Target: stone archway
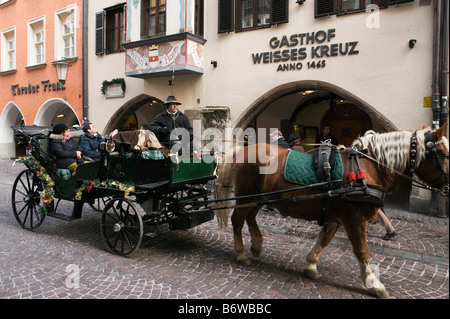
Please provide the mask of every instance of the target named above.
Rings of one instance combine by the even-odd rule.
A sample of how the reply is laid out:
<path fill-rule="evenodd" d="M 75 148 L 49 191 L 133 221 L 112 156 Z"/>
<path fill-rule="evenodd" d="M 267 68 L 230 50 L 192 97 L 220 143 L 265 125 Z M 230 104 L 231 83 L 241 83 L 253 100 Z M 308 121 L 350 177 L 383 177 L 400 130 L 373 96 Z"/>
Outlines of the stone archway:
<path fill-rule="evenodd" d="M 250 105 L 237 119 L 234 126 L 237 127 L 245 128 L 251 125 L 271 103 L 283 97 L 297 92 L 314 91 L 325 91 L 332 95 L 336 96 L 355 105 L 364 112 L 371 118 L 375 120 L 387 131 L 396 130 L 396 126 L 386 117 L 380 113 L 372 106 L 360 98 L 354 95 L 350 92 L 344 89 L 329 83 L 320 81 L 309 81 L 300 81 L 283 84 L 276 87 L 261 96 Z"/>
<path fill-rule="evenodd" d="M 274 110 L 269 116 L 273 118 L 284 112 L 279 108 L 287 105 L 282 103 L 277 104 L 277 101 L 291 101 L 292 113 L 284 119 L 292 126 L 295 121 L 297 114 L 302 114 L 298 117 L 311 118 L 311 123 L 303 129 L 319 129 L 327 121 L 331 121 L 335 130 L 343 131 L 347 139 L 338 140 L 339 144 L 349 145 L 357 136 L 372 128 L 378 132 L 398 130 L 396 126 L 385 116 L 367 102 L 344 89 L 326 82 L 314 81 L 299 81 L 280 85 L 267 92 L 258 98 L 241 113 L 233 125 L 236 128 L 245 129 L 255 124 L 259 128 L 258 122 L 262 122 L 266 111 Z M 398 205 L 407 207 L 411 188 L 411 183 L 404 183 L 396 194 L 391 195 L 387 200 Z M 315 136 L 319 131 L 315 131 L 302 137 L 302 143 L 311 144 L 304 149 L 308 151 L 314 149 Z M 355 120 L 352 127 L 342 124 L 351 124 L 351 119 L 347 118 L 349 110 L 351 112 L 350 117 L 355 116 Z M 334 105 L 330 102 L 336 99 L 337 107 L 333 114 Z M 279 128 L 286 136 L 286 131 L 280 124 Z M 320 111 L 317 111 L 319 102 L 321 101 Z M 261 125 L 267 129 L 275 126 L 267 126 Z M 281 117 L 277 120 L 284 121 Z"/>
<path fill-rule="evenodd" d="M 79 118 L 72 106 L 65 101 L 59 98 L 55 98 L 46 101 L 39 109 L 35 116 L 34 125 L 43 126 L 52 126 L 56 124 L 63 123 L 69 126 L 77 125 L 81 125 Z"/>
<path fill-rule="evenodd" d="M 16 147 L 14 137 L 14 133 L 10 126 L 15 125 L 19 125 L 23 124 L 23 115 L 18 106 L 11 101 L 3 110 L 0 116 L 0 158 L 11 158 L 16 156 Z"/>
<path fill-rule="evenodd" d="M 127 121 L 132 117 L 136 117 L 137 124 L 137 128 L 145 127 L 147 125 L 152 121 L 154 117 L 165 109 L 164 102 L 152 96 L 144 94 L 140 94 L 127 102 L 119 108 L 109 120 L 105 127 L 104 134 L 106 134 L 117 128 L 119 130 L 123 129 Z"/>

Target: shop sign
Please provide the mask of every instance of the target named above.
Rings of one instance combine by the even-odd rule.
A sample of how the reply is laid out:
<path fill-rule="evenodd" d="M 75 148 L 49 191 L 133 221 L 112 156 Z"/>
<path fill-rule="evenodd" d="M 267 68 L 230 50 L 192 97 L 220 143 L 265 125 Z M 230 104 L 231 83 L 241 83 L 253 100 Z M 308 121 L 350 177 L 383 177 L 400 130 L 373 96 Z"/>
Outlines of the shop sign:
<path fill-rule="evenodd" d="M 289 35 L 285 35 L 280 37 L 272 37 L 269 42 L 270 51 L 256 53 L 252 53 L 252 60 L 255 65 L 266 64 L 279 63 L 277 67 L 277 71 L 301 70 L 305 67 L 308 69 L 318 69 L 326 67 L 326 59 L 331 57 L 359 55 L 358 45 L 358 41 L 332 43 L 336 35 L 336 29 L 329 29 L 327 30 L 321 30 L 314 32 L 301 33 Z M 308 58 L 309 62 L 305 62 Z"/>
<path fill-rule="evenodd" d="M 29 82 L 27 86 L 22 86 L 19 84 L 15 84 L 11 85 L 12 93 L 13 96 L 19 95 L 40 93 L 40 90 L 44 92 L 57 91 L 65 90 L 66 88 L 64 84 L 58 81 L 59 82 L 51 82 L 48 80 L 44 80 L 40 82 L 42 83 L 33 85 Z"/>

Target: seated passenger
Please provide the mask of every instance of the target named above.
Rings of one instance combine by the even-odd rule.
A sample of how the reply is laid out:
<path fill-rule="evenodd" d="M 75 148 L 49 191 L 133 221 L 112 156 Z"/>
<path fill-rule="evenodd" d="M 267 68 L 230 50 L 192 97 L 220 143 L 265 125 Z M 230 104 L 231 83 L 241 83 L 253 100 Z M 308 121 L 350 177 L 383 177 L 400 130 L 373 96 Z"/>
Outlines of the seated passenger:
<path fill-rule="evenodd" d="M 51 141 L 50 147 L 50 151 L 56 158 L 55 162 L 57 168 L 65 168 L 70 170 L 72 176 L 76 174 L 76 171 L 79 164 L 89 163 L 89 161 L 85 161 L 82 156 L 82 148 L 79 146 L 77 141 L 73 139 L 69 129 L 65 124 L 58 124 L 53 127 L 53 134 L 50 135 Z"/>
<path fill-rule="evenodd" d="M 84 155 L 89 157 L 97 161 L 100 159 L 100 153 L 99 146 L 101 142 L 106 138 L 99 134 L 96 126 L 91 123 L 87 123 L 83 125 L 83 130 L 85 134 L 80 138 L 80 146 L 82 149 Z M 118 133 L 117 129 L 109 134 L 111 137 Z"/>

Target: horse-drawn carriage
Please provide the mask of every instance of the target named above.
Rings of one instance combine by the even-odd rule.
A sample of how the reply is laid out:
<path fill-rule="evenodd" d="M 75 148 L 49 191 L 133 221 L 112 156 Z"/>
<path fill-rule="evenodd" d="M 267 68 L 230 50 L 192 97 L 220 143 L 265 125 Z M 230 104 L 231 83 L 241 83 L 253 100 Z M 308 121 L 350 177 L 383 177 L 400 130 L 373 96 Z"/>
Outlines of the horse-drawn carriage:
<path fill-rule="evenodd" d="M 154 234 L 158 225 L 167 223 L 172 230 L 187 229 L 213 219 L 215 214 L 212 210 L 186 214 L 180 201 L 185 200 L 199 202 L 207 199 L 212 189 L 210 182 L 215 179 L 216 164 L 213 157 L 204 154 L 201 160 L 195 161 L 170 154 L 166 157 L 159 151 L 154 151 L 155 156 L 142 156 L 142 150 L 128 150 L 118 147 L 119 151 L 114 150 L 114 142 L 109 140 L 101 144 L 101 160 L 79 165 L 75 176 L 62 169 L 57 169 L 54 162 L 54 157 L 49 151 L 51 128 L 30 126 L 12 127 L 15 132 L 18 143 L 26 147 L 28 156 L 17 159 L 28 168 L 19 173 L 13 185 L 12 196 L 12 207 L 15 218 L 23 228 L 31 230 L 38 228 L 47 216 L 68 220 L 81 219 L 83 205 L 86 203 L 102 213 L 100 225 L 102 237 L 108 249 L 115 254 L 122 255 L 130 254 L 138 248 L 144 235 L 144 225 L 150 226 L 152 230 L 149 235 Z M 69 215 L 58 212 L 58 205 L 62 199 L 73 203 L 73 212 Z M 83 131 L 72 130 L 74 138 L 78 138 Z"/>
<path fill-rule="evenodd" d="M 361 277 L 367 288 L 378 297 L 388 297 L 388 292 L 371 270 L 366 236 L 369 223 L 375 220 L 379 208 L 383 203 L 385 193 L 390 192 L 405 178 L 410 178 L 414 174 L 422 180 L 417 185 L 448 197 L 449 185 L 449 151 L 448 140 L 445 136 L 447 125 L 437 130 L 426 128 L 414 132 L 406 131 L 391 132 L 380 134 L 370 131 L 347 148 L 328 147 L 333 148 L 319 153 L 327 158 L 320 163 L 328 179 L 324 182 L 318 181 L 313 168 L 311 157 L 268 144 L 256 144 L 240 148 L 236 147 L 223 158 L 214 192 L 216 199 L 209 199 L 210 192 L 205 184 L 215 179 L 216 162 L 204 154 L 201 163 L 177 161 L 166 158 L 161 160 L 143 159 L 139 156 L 126 157 L 122 154 L 108 153 L 108 144 L 104 145 L 101 161 L 79 166 L 76 176 L 66 181 L 55 168 L 50 155 L 45 149 L 48 137 L 41 133 L 30 135 L 20 128 L 14 128 L 17 134 L 30 149 L 31 156 L 22 161 L 28 168 L 19 174 L 13 186 L 13 212 L 22 227 L 35 230 L 41 223 L 46 215 L 60 217 L 56 212 L 54 198 L 74 201 L 74 210 L 69 219 L 80 218 L 82 204 L 106 199 L 106 206 L 102 209 L 101 228 L 103 238 L 109 250 L 116 254 L 125 255 L 134 251 L 142 241 L 144 223 L 155 227 L 162 223 L 168 223 L 171 229 L 186 229 L 212 219 L 215 211 L 224 213 L 230 208 L 234 208 L 231 220 L 233 225 L 234 247 L 239 262 L 249 265 L 250 260 L 245 251 L 242 236 L 243 224 L 247 223 L 251 239 L 251 252 L 256 258 L 261 254 L 263 238 L 256 221 L 256 215 L 264 204 L 271 203 L 283 214 L 296 218 L 319 221 L 323 226 L 312 249 L 307 256 L 303 274 L 312 278 L 319 278 L 317 264 L 324 248 L 328 245 L 340 226 L 344 227 L 349 238 L 360 267 Z M 287 169 L 301 165 L 302 171 L 293 169 L 296 181 L 287 178 Z M 260 154 L 260 148 L 262 154 L 270 154 L 268 162 L 255 161 L 255 154 Z M 264 168 L 275 163 L 275 171 L 270 174 L 258 173 Z M 339 167 L 339 171 L 331 171 L 330 156 L 335 153 L 334 167 Z M 228 217 L 217 213 L 217 220 L 228 222 Z M 298 161 L 290 162 L 289 157 L 301 157 Z M 223 204 L 232 200 L 237 203 L 233 206 Z M 228 197 L 233 189 L 236 197 Z M 313 181 L 310 185 L 297 186 L 308 182 Z M 133 200 L 126 195 L 135 196 Z"/>

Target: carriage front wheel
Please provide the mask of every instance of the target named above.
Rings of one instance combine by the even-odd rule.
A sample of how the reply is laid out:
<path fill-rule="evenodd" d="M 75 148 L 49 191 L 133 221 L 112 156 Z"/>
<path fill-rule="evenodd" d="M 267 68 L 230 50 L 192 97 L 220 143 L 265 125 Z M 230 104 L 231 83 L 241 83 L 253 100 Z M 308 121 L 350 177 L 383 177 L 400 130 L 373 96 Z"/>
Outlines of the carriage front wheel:
<path fill-rule="evenodd" d="M 31 230 L 38 228 L 44 220 L 45 216 L 45 211 L 43 202 L 41 200 L 41 195 L 44 189 L 42 181 L 36 176 L 36 173 L 32 170 L 27 169 L 19 173 L 13 185 L 12 194 L 12 203 L 13 213 L 20 226 L 26 229 Z"/>
<path fill-rule="evenodd" d="M 103 211 L 101 221 L 101 231 L 103 239 L 109 251 L 115 254 L 122 255 L 126 255 L 130 254 L 138 248 L 143 238 L 143 222 L 137 205 L 131 200 L 124 198 L 114 198 L 107 202 L 107 204 Z"/>

